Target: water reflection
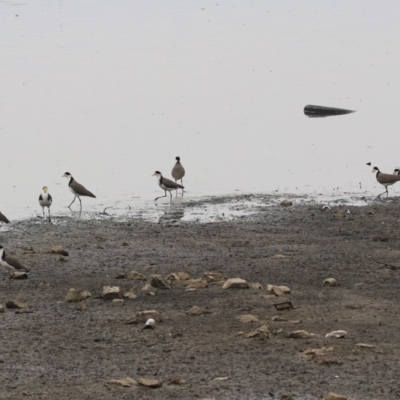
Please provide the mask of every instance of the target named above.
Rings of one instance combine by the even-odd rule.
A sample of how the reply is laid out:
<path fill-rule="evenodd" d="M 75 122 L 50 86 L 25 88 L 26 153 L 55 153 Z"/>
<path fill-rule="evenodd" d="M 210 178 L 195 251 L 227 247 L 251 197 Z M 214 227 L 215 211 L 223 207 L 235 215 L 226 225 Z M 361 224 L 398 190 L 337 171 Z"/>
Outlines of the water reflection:
<path fill-rule="evenodd" d="M 159 224 L 168 225 L 177 223 L 184 217 L 185 211 L 185 210 L 182 204 L 176 205 L 172 204 L 168 206 L 167 206 L 164 212 L 164 214 L 159 217 L 158 222 Z"/>

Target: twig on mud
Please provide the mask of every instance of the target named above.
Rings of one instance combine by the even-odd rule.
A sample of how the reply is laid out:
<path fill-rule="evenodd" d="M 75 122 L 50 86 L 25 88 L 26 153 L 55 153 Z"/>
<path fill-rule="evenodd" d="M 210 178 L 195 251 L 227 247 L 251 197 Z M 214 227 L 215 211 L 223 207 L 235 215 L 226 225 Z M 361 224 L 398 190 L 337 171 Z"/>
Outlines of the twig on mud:
<path fill-rule="evenodd" d="M 114 206 L 108 206 L 110 207 L 105 207 L 105 208 L 102 213 L 98 213 L 101 215 L 109 215 L 107 216 L 111 215 L 107 213 L 106 210 L 113 207 Z"/>
<path fill-rule="evenodd" d="M 375 262 L 379 264 L 380 264 L 384 265 L 375 269 L 375 270 L 382 269 L 386 267 L 390 267 L 390 269 L 395 270 L 400 268 L 399 266 L 397 266 L 383 262 L 377 260 L 370 256 L 369 258 L 373 260 Z"/>

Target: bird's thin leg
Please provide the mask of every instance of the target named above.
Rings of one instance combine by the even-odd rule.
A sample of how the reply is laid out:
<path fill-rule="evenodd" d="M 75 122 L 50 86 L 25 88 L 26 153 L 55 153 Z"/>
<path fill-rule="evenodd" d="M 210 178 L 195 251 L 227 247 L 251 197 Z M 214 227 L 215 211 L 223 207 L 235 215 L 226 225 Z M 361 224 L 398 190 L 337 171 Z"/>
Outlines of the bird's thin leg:
<path fill-rule="evenodd" d="M 75 196 L 73 200 L 69 206 L 67 207 L 70 208 L 71 206 L 74 202 L 77 196 Z"/>
<path fill-rule="evenodd" d="M 51 222 L 50 208 L 49 206 L 48 208 L 49 218 L 49 222 Z"/>
<path fill-rule="evenodd" d="M 170 201 L 172 204 L 172 193 L 173 192 L 169 191 L 170 195 Z"/>
<path fill-rule="evenodd" d="M 81 200 L 79 196 L 77 196 L 80 202 L 80 212 L 82 212 L 82 204 Z"/>
<path fill-rule="evenodd" d="M 163 196 L 158 197 L 154 199 L 154 201 L 158 200 L 160 198 L 167 197 L 166 191 L 165 190 L 165 195 Z"/>
<path fill-rule="evenodd" d="M 44 207 L 42 207 L 43 215 L 43 222 L 45 218 L 45 216 Z"/>
<path fill-rule="evenodd" d="M 181 184 L 183 187 L 183 179 L 181 179 Z M 183 195 L 184 189 L 182 189 L 182 197 Z"/>
<path fill-rule="evenodd" d="M 381 197 L 379 196 L 381 196 L 386 193 L 387 193 L 387 187 L 385 187 L 385 191 L 376 197 L 379 198 Z"/>

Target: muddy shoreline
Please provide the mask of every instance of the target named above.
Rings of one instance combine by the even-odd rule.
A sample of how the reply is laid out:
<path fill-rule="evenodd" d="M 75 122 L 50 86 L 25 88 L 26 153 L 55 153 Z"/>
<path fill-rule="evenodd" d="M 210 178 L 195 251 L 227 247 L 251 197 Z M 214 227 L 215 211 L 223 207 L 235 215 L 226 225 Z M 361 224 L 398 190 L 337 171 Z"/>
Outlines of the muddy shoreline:
<path fill-rule="evenodd" d="M 297 399 L 321 399 L 327 392 L 336 392 L 357 399 L 397 399 L 400 392 L 399 377 L 400 341 L 398 330 L 400 267 L 399 201 L 377 202 L 367 199 L 365 207 L 331 205 L 330 211 L 321 212 L 321 204 L 298 204 L 287 208 L 258 199 L 254 212 L 228 216 L 214 214 L 214 222 L 182 221 L 181 207 L 165 211 L 157 222 L 148 222 L 140 214 L 121 218 L 79 219 L 74 216 L 55 218 L 53 224 L 43 223 L 35 219 L 14 223 L 9 232 L 0 232 L 1 244 L 32 269 L 28 280 L 16 280 L 10 289 L 3 270 L 0 285 L 0 305 L 12 300 L 28 302 L 31 313 L 18 314 L 8 308 L 0 317 L 0 399 L 109 399 L 113 398 L 170 399 L 279 399 L 285 394 Z M 229 278 L 240 277 L 252 283 L 261 282 L 262 289 L 222 289 L 218 283 L 187 292 L 185 283 L 177 282 L 168 290 L 154 290 L 154 296 L 140 290 L 147 282 L 115 278 L 120 274 L 134 269 L 150 278 L 152 274 L 169 275 L 183 270 L 193 278 L 201 278 L 206 271 L 217 271 Z M 136 312 L 153 309 L 161 313 L 163 319 L 154 330 L 142 330 L 142 325 L 128 325 L 125 321 Z M 266 284 L 289 286 L 294 309 L 278 312 L 272 304 L 283 300 L 267 294 Z M 99 298 L 104 285 L 120 286 L 127 291 L 131 289 L 138 295 L 136 299 L 125 299 L 123 306 Z M 161 388 L 151 389 L 142 386 L 122 387 L 106 383 L 110 380 L 124 378 L 156 378 L 164 383 Z M 67 303 L 63 300 L 69 288 L 90 290 L 92 297 L 86 300 L 87 309 L 79 303 Z M 243 335 L 265 324 L 271 332 L 271 337 L 247 338 Z M 324 346 L 334 349 L 325 355 L 307 359 L 302 353 L 308 349 L 318 349 Z M 59 244 L 69 253 L 67 261 L 60 261 L 60 256 L 44 252 Z M 289 339 L 289 333 L 301 329 L 316 335 L 307 339 Z M 344 339 L 327 339 L 324 334 L 339 329 L 349 332 Z M 256 315 L 260 321 L 247 324 L 238 321 L 237 317 L 245 314 Z M 336 278 L 340 286 L 325 289 L 321 283 L 328 277 Z M 187 315 L 186 311 L 196 305 L 206 312 L 198 316 Z M 175 377 L 185 378 L 186 385 L 167 385 Z M 182 206 L 185 216 L 193 204 Z M 194 205 L 207 208 L 208 200 Z M 243 199 L 236 200 L 233 207 L 239 207 Z M 374 347 L 356 347 L 361 342 Z M 213 207 L 222 199 L 210 200 Z M 276 315 L 287 321 L 273 320 Z"/>

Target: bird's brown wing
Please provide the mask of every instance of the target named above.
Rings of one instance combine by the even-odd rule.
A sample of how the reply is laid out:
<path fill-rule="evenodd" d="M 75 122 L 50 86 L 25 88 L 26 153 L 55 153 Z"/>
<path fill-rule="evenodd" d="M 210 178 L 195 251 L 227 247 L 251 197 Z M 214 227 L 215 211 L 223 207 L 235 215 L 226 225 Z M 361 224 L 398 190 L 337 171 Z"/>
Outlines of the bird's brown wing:
<path fill-rule="evenodd" d="M 172 172 L 171 174 L 173 178 L 179 180 L 177 179 L 182 179 L 185 175 L 185 171 L 183 167 L 180 163 L 176 163 L 172 170 Z"/>
<path fill-rule="evenodd" d="M 11 223 L 10 222 L 5 216 L 5 215 L 0 212 L 0 221 L 7 223 Z"/>
<path fill-rule="evenodd" d="M 176 183 L 171 180 L 164 178 L 162 180 L 162 184 L 164 184 L 167 188 L 176 189 L 181 188 L 181 189 L 185 188 L 181 185 Z"/>
<path fill-rule="evenodd" d="M 384 184 L 392 184 L 398 181 L 400 181 L 400 176 L 398 175 L 389 174 L 385 173 L 380 173 L 377 175 L 377 179 L 379 183 Z"/>
<path fill-rule="evenodd" d="M 11 256 L 7 254 L 6 253 L 5 260 L 10 266 L 11 266 L 18 270 L 29 272 L 30 270 L 30 269 L 22 265 L 18 260 Z"/>
<path fill-rule="evenodd" d="M 85 187 L 74 180 L 70 185 L 71 188 L 80 196 L 86 196 L 96 198 L 96 196 L 88 190 Z"/>

